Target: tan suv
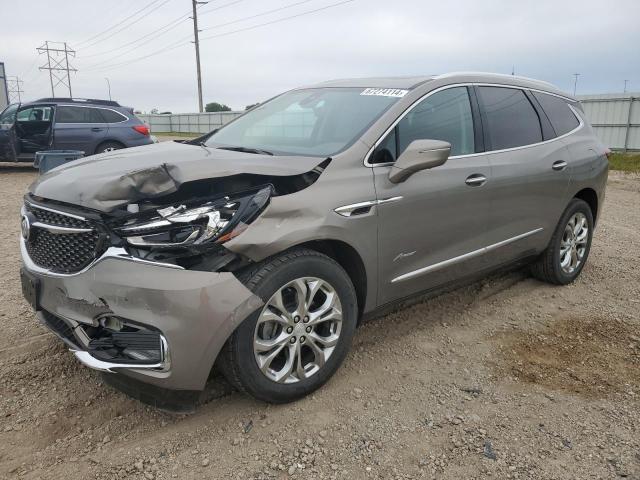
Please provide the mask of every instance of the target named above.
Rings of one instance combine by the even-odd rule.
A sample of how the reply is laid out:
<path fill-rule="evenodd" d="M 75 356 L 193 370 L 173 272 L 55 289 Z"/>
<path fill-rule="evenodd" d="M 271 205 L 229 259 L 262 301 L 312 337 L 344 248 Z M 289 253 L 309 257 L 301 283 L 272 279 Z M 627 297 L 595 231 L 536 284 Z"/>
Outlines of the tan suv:
<path fill-rule="evenodd" d="M 346 356 L 358 322 L 409 297 L 437 290 L 516 262 L 530 262 L 536 277 L 559 285 L 573 281 L 585 265 L 596 220 L 603 204 L 607 171 L 606 148 L 596 139 L 577 101 L 547 83 L 508 76 L 484 74 L 451 74 L 433 77 L 376 78 L 335 81 L 289 91 L 266 102 L 217 131 L 188 143 L 172 142 L 112 152 L 68 164 L 40 178 L 26 195 L 22 218 L 23 290 L 41 320 L 63 340 L 83 364 L 109 373 L 106 378 L 144 400 L 166 407 L 197 397 L 216 363 L 235 387 L 267 402 L 287 402 L 308 394 L 328 380 Z"/>

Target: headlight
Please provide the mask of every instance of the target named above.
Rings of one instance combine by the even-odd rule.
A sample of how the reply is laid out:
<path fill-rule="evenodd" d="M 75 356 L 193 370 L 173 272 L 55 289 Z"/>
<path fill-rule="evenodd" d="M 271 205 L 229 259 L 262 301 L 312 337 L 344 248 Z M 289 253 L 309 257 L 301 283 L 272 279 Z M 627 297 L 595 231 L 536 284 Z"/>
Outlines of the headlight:
<path fill-rule="evenodd" d="M 255 219 L 267 204 L 272 193 L 272 187 L 268 186 L 255 193 L 232 198 L 228 197 L 194 206 L 181 205 L 168 207 L 156 210 L 156 215 L 144 220 L 136 219 L 130 220 L 115 231 L 130 245 L 141 248 L 171 248 L 200 245 L 211 242 L 222 243 L 240 234 L 250 222 Z"/>

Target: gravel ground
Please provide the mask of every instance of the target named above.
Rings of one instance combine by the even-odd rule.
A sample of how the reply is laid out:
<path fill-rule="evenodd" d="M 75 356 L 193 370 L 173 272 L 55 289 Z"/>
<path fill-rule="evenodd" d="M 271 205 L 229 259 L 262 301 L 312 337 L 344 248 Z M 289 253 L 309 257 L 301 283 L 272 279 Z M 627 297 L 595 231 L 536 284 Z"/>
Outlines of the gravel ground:
<path fill-rule="evenodd" d="M 535 281 L 522 271 L 502 274 L 367 323 L 357 332 L 352 352 L 334 378 L 316 394 L 290 405 L 267 405 L 230 391 L 214 379 L 212 391 L 227 391 L 204 404 L 191 416 L 174 416 L 151 409 L 106 386 L 99 375 L 79 365 L 57 339 L 40 327 L 21 295 L 18 277 L 18 214 L 23 192 L 34 177 L 32 169 L 0 166 L 0 184 L 5 206 L 0 211 L 0 321 L 4 327 L 0 342 L 0 478 L 135 478 L 146 479 L 239 478 L 403 479 L 424 478 L 451 479 L 497 478 L 534 479 L 640 478 L 640 177 L 611 172 L 605 205 L 588 264 L 579 279 L 568 287 L 555 287 Z"/>

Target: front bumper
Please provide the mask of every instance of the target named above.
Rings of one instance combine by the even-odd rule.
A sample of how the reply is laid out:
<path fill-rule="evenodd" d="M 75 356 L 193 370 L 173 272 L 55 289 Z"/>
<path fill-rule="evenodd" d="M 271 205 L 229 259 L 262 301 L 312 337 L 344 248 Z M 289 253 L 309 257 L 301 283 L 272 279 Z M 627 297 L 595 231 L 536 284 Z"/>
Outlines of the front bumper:
<path fill-rule="evenodd" d="M 44 271 L 32 263 L 21 238 L 21 250 L 24 268 L 39 280 L 38 304 L 42 310 L 38 315 L 45 325 L 64 340 L 82 363 L 97 370 L 122 373 L 137 380 L 164 388 L 179 390 L 202 390 L 217 356 L 229 336 L 244 319 L 263 304 L 262 300 L 247 289 L 232 273 L 191 271 L 143 261 L 129 256 L 120 249 L 110 249 L 90 266 L 80 272 L 68 275 L 54 274 Z M 127 365 L 102 361 L 91 354 L 81 340 L 85 327 L 96 326 L 97 319 L 105 315 L 114 316 L 160 332 L 164 347 L 162 361 L 153 365 Z M 47 321 L 45 317 L 61 320 L 73 333 L 70 337 Z"/>

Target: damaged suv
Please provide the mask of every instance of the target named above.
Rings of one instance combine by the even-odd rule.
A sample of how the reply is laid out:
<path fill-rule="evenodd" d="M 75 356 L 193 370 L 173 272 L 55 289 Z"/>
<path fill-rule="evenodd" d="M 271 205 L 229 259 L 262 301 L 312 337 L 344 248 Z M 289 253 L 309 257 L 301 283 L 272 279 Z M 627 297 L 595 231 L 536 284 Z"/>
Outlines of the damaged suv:
<path fill-rule="evenodd" d="M 22 209 L 22 290 L 41 321 L 64 341 L 84 365 L 109 373 L 106 378 L 142 399 L 166 406 L 171 398 L 190 399 L 203 389 L 214 365 L 241 391 L 268 402 L 289 402 L 316 389 L 329 379 L 345 358 L 358 323 L 420 293 L 434 292 L 509 264 L 529 261 L 537 278 L 556 284 L 568 284 L 580 274 L 589 253 L 594 225 L 604 200 L 608 166 L 606 148 L 596 139 L 578 102 L 547 83 L 508 76 L 484 74 L 448 74 L 443 76 L 341 80 L 289 91 L 264 103 L 218 130 L 191 142 L 170 142 L 103 154 L 56 168 L 31 185 Z"/>

